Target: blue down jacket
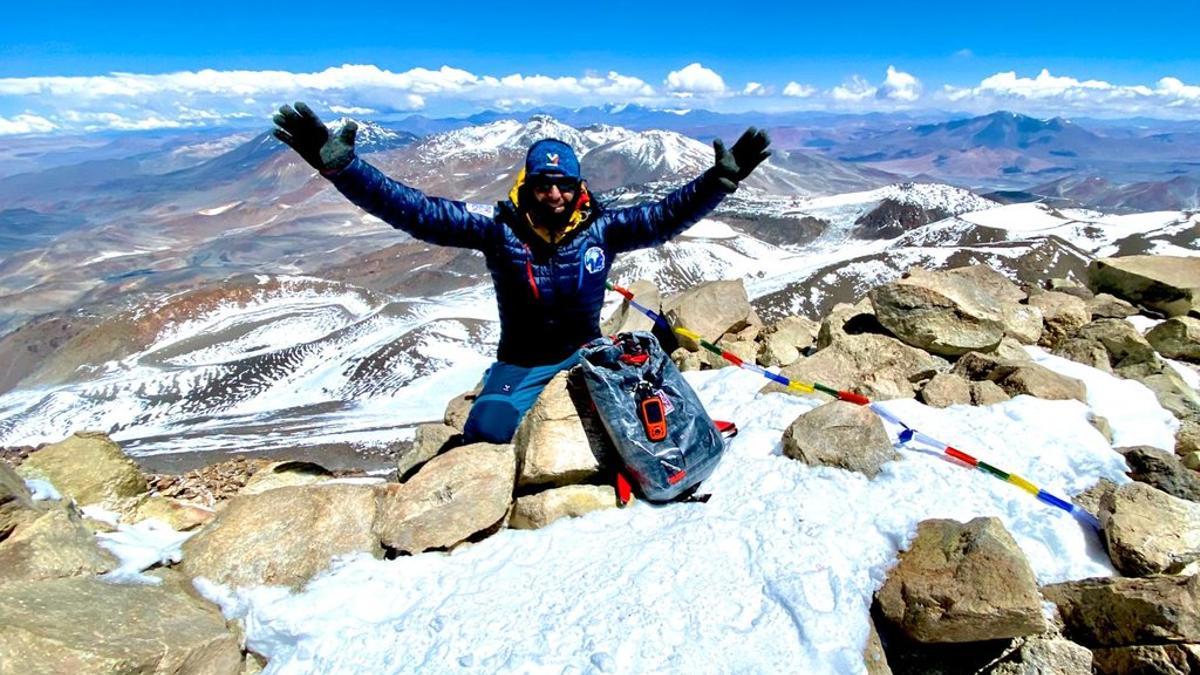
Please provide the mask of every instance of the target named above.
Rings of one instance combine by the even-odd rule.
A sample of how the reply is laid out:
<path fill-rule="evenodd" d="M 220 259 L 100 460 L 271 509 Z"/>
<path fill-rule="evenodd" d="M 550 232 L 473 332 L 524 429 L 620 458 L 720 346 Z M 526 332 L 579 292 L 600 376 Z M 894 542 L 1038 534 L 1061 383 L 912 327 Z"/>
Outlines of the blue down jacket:
<path fill-rule="evenodd" d="M 607 279 L 615 254 L 661 244 L 696 223 L 716 206 L 726 194 L 703 175 L 667 195 L 662 201 L 609 211 L 592 204 L 586 217 L 554 245 L 535 232 L 517 205 L 517 187 L 508 200 L 499 203 L 491 216 L 458 201 L 429 196 L 388 177 L 359 157 L 330 180 L 343 195 L 371 214 L 427 243 L 476 249 L 484 254 L 497 297 L 501 330 L 497 359 L 525 367 L 559 363 L 587 342 L 600 336 L 599 321 Z"/>

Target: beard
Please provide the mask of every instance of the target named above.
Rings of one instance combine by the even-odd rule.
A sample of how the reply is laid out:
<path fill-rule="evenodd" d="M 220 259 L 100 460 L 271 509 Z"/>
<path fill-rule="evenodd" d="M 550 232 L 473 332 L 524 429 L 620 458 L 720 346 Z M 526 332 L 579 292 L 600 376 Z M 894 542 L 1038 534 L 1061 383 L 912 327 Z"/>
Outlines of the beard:
<path fill-rule="evenodd" d="M 553 207 L 535 201 L 530 208 L 530 215 L 534 222 L 538 225 L 554 231 L 559 231 L 565 228 L 569 221 L 572 214 L 573 210 L 569 204 L 560 212 L 556 213 Z"/>

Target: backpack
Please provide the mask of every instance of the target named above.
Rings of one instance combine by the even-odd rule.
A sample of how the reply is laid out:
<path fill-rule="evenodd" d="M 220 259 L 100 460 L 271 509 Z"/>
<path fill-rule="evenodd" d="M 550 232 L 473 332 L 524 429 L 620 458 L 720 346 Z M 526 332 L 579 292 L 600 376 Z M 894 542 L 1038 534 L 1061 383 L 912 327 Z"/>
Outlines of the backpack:
<path fill-rule="evenodd" d="M 723 430 L 732 429 L 732 425 L 720 427 L 709 417 L 699 399 L 654 336 L 648 332 L 631 332 L 592 340 L 582 348 L 580 366 L 583 378 L 597 412 L 626 469 L 618 478 L 618 491 L 622 492 L 620 477 L 626 473 L 645 498 L 651 501 L 671 501 L 709 477 L 724 452 Z"/>

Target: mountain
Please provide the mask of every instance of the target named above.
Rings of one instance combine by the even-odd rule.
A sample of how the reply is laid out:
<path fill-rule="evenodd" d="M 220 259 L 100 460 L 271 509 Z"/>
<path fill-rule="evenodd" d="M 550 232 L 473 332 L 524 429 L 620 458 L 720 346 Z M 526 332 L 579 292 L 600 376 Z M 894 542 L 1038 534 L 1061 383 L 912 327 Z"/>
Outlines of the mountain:
<path fill-rule="evenodd" d="M 1029 188 L 1025 200 L 1048 199 L 1081 207 L 1118 212 L 1181 210 L 1200 210 L 1200 174 L 1179 175 L 1166 180 L 1117 184 L 1099 176 L 1073 177 L 1061 179 Z"/>

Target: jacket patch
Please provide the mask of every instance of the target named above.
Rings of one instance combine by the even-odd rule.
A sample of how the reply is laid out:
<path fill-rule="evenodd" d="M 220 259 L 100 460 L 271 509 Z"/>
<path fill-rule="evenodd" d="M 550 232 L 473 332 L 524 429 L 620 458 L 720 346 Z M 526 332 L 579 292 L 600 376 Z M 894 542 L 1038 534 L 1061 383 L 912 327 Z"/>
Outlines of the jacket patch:
<path fill-rule="evenodd" d="M 603 248 L 596 246 L 592 246 L 585 251 L 583 258 L 583 264 L 588 273 L 594 274 L 601 272 L 605 269 L 605 254 Z"/>
<path fill-rule="evenodd" d="M 495 207 L 491 205 L 480 204 L 467 202 L 465 205 L 468 212 L 479 215 L 491 218 L 495 216 Z"/>

